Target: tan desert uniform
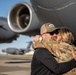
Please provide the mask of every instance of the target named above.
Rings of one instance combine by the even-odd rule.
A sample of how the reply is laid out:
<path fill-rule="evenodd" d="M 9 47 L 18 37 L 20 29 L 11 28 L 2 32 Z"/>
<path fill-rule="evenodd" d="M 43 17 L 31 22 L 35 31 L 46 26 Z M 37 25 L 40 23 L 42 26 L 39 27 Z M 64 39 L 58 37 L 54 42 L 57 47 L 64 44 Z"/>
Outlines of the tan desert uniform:
<path fill-rule="evenodd" d="M 70 45 L 67 43 L 61 42 L 63 43 L 58 43 L 55 41 L 51 39 L 52 40 L 45 39 L 47 40 L 36 41 L 38 42 L 33 42 L 32 46 L 34 47 L 32 48 L 38 48 L 42 47 L 43 48 L 47 48 L 55 57 L 55 59 L 59 62 L 57 63 L 64 62 L 71 60 L 73 58 L 71 54 L 72 49 L 74 51 L 76 51 L 76 47 L 72 45 Z M 70 71 L 62 75 L 76 75 L 76 68 L 75 68 Z"/>

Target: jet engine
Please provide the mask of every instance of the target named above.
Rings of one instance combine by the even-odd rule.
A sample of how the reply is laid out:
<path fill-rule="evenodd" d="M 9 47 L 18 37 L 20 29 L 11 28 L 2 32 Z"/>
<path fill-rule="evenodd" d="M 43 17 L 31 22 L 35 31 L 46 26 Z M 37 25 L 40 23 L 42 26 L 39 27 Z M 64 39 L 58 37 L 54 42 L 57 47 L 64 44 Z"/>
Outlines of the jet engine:
<path fill-rule="evenodd" d="M 32 4 L 24 3 L 16 3 L 11 9 L 8 14 L 8 23 L 11 30 L 17 33 L 29 35 L 34 35 L 35 32 L 37 34 L 38 33 L 41 26 L 41 25 L 31 5 Z"/>

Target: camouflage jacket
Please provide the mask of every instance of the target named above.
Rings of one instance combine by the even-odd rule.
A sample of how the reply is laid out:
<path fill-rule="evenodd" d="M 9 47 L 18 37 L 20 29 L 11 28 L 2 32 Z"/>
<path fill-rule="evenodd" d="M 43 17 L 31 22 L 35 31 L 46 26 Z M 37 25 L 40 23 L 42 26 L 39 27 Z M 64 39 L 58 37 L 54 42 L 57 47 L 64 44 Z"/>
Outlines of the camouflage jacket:
<path fill-rule="evenodd" d="M 66 62 L 72 59 L 73 58 L 71 53 L 72 49 L 74 51 L 76 51 L 76 47 L 67 43 L 63 42 L 61 42 L 59 43 L 51 39 L 52 40 L 45 39 L 47 40 L 36 41 L 38 42 L 33 42 L 32 46 L 34 47 L 32 48 L 42 48 L 40 47 L 45 48 L 46 48 L 54 55 L 56 60 L 57 60 L 58 63 L 65 62 Z M 75 68 L 70 71 L 64 74 L 65 75 L 76 75 L 76 68 Z"/>

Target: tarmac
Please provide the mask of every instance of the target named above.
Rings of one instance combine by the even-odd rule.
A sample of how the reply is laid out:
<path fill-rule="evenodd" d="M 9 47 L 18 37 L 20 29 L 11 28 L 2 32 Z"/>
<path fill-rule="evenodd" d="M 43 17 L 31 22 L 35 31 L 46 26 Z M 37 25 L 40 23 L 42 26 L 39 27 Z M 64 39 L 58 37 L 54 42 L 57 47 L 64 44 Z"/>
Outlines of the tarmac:
<path fill-rule="evenodd" d="M 23 55 L 12 55 L 8 54 L 4 55 L 0 54 L 0 75 L 30 75 L 31 69 L 31 67 L 32 55 L 25 55 L 27 54 Z"/>

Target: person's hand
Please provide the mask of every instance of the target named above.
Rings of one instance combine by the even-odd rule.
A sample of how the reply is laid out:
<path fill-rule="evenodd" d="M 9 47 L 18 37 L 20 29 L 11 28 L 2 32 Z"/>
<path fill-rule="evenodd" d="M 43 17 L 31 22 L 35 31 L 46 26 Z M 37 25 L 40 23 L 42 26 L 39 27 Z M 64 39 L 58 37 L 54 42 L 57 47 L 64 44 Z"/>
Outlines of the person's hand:
<path fill-rule="evenodd" d="M 76 60 L 76 52 L 73 51 L 71 52 L 74 59 Z"/>
<path fill-rule="evenodd" d="M 40 36 L 41 35 L 36 35 L 34 38 L 34 42 L 37 42 L 39 40 Z"/>

